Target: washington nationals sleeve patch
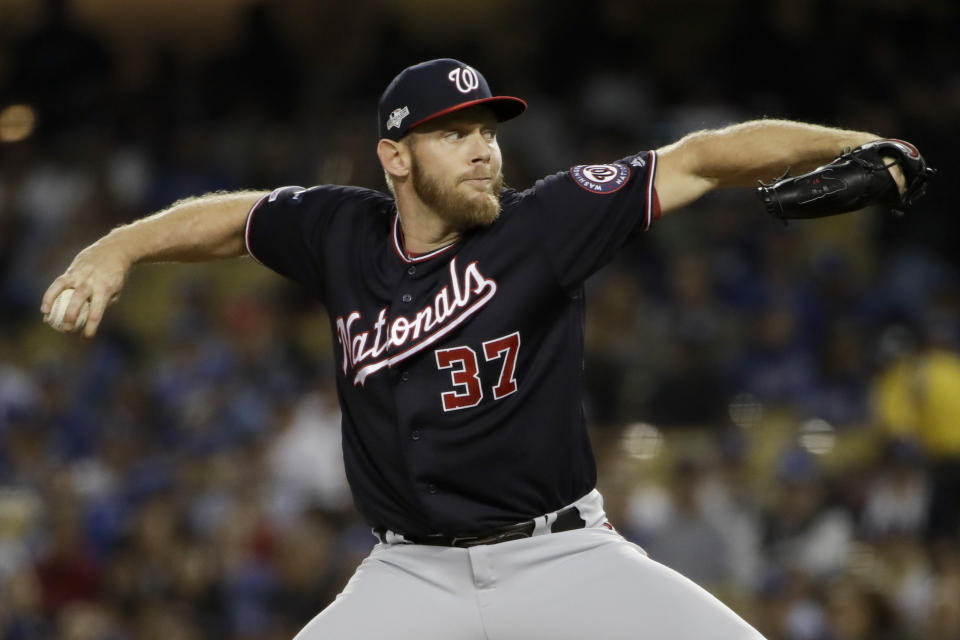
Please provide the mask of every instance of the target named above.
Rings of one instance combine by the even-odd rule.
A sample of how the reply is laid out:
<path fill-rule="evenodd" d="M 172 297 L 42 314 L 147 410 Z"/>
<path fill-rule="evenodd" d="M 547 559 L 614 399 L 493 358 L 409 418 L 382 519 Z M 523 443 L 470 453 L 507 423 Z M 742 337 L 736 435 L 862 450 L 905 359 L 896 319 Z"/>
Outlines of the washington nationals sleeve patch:
<path fill-rule="evenodd" d="M 579 186 L 590 192 L 600 194 L 607 194 L 615 192 L 626 184 L 630 176 L 630 168 L 625 164 L 582 165 L 573 166 L 569 172 Z"/>

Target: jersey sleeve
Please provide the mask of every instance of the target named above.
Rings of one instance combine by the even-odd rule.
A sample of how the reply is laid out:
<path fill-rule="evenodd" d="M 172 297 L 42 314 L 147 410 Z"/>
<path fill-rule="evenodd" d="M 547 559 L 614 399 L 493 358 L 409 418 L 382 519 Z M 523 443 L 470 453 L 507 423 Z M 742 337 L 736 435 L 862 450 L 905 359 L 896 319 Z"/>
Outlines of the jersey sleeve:
<path fill-rule="evenodd" d="M 322 232 L 335 200 L 336 190 L 323 186 L 307 188 L 295 186 L 287 186 L 276 189 L 260 199 L 252 208 L 248 215 L 245 231 L 245 242 L 248 253 L 260 263 L 316 292 L 320 292 L 322 280 Z"/>
<path fill-rule="evenodd" d="M 570 170 L 542 178 L 523 198 L 533 198 L 537 225 L 536 233 L 561 285 L 568 290 L 573 290 L 612 259 L 617 250 L 633 237 L 650 226 L 660 213 L 654 186 L 657 158 L 655 151 L 644 151 L 609 164 L 573 166 Z"/>

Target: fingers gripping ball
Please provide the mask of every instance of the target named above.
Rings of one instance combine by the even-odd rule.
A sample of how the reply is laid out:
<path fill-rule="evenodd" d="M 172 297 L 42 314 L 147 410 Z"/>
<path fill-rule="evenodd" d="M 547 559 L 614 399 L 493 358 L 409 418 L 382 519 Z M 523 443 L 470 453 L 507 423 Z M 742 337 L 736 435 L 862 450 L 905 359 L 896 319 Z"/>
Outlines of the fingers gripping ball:
<path fill-rule="evenodd" d="M 64 317 L 70 302 L 75 292 L 74 288 L 67 288 L 60 293 L 54 301 L 50 309 L 49 313 L 45 316 L 44 321 L 57 331 L 66 332 L 67 330 L 64 324 Z M 89 315 L 90 305 L 89 301 L 84 301 L 80 309 L 75 322 L 71 330 L 75 332 L 83 328 Z"/>

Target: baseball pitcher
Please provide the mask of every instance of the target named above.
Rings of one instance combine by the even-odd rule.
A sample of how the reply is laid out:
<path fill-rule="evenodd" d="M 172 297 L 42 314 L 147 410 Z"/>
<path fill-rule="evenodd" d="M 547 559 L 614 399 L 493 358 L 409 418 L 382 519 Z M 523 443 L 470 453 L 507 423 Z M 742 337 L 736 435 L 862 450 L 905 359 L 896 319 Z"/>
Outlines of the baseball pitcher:
<path fill-rule="evenodd" d="M 133 264 L 152 261 L 195 261 L 247 255 L 308 289 L 326 306 L 336 346 L 336 382 L 342 410 L 343 454 L 354 501 L 379 541 L 336 600 L 301 631 L 298 640 L 398 638 L 424 640 L 643 638 L 683 640 L 760 638 L 760 634 L 711 595 L 620 536 L 605 515 L 581 404 L 585 279 L 609 262 L 623 245 L 665 215 L 720 187 L 750 186 L 784 173 L 784 177 L 757 187 L 763 204 L 772 215 L 785 219 L 832 215 L 877 203 L 904 208 L 921 195 L 932 172 L 911 144 L 870 134 L 767 119 L 691 134 L 661 149 L 634 152 L 605 164 L 579 165 L 545 177 L 523 191 L 503 187 L 500 124 L 521 114 L 528 105 L 517 97 L 495 96 L 477 69 L 451 58 L 409 66 L 390 83 L 379 100 L 377 152 L 390 193 L 349 186 L 326 185 L 202 196 L 112 231 L 82 251 L 45 292 L 40 310 L 49 316 L 63 292 L 73 290 L 56 314 L 56 325 L 92 337 Z"/>

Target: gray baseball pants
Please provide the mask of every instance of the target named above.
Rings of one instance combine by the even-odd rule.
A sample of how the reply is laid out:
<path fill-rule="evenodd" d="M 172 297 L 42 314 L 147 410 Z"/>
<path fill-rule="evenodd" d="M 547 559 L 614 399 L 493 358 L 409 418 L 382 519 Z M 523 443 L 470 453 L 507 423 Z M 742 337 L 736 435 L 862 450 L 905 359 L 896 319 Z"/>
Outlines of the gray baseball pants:
<path fill-rule="evenodd" d="M 583 529 L 547 534 L 551 514 L 540 517 L 545 523 L 530 538 L 466 548 L 426 546 L 401 542 L 378 544 L 362 563 L 337 599 L 303 628 L 294 640 L 368 640 L 386 638 L 395 640 L 580 640 L 585 638 L 672 640 L 764 640 L 759 633 L 709 593 L 682 575 L 648 558 L 647 554 L 606 525 L 600 495 L 595 491 L 576 503 L 588 526 Z M 402 539 L 394 534 L 389 540 Z"/>

